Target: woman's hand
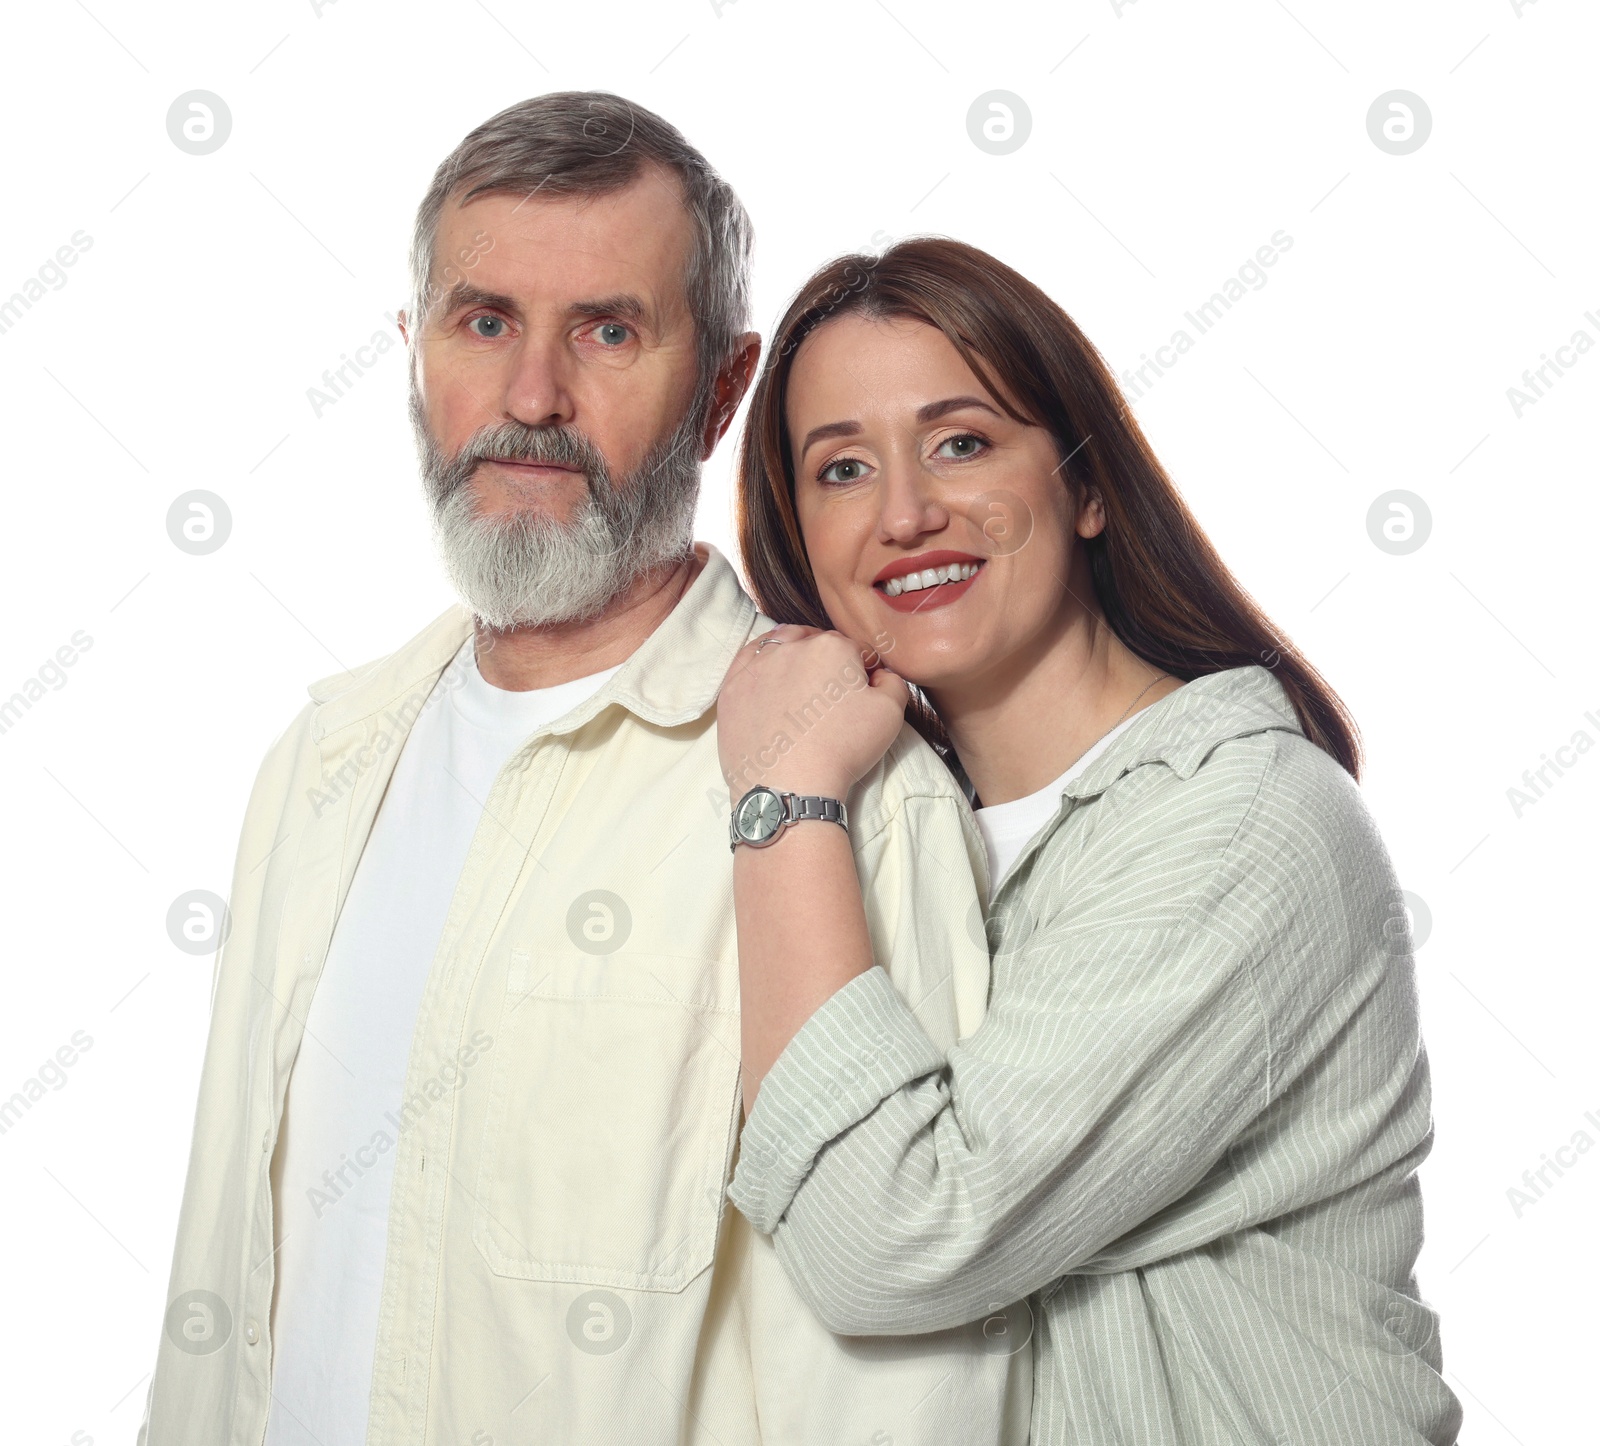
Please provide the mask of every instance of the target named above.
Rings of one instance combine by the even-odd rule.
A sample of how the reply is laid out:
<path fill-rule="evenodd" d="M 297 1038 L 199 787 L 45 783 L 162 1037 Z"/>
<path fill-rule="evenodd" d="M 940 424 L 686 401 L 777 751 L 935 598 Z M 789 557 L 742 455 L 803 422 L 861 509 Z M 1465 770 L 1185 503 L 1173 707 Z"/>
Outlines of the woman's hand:
<path fill-rule="evenodd" d="M 758 783 L 783 791 L 843 798 L 852 784 L 880 760 L 900 730 L 910 693 L 904 681 L 883 665 L 868 671 L 860 647 L 840 633 L 785 623 L 739 650 L 724 680 L 717 705 L 719 758 L 734 803 Z"/>

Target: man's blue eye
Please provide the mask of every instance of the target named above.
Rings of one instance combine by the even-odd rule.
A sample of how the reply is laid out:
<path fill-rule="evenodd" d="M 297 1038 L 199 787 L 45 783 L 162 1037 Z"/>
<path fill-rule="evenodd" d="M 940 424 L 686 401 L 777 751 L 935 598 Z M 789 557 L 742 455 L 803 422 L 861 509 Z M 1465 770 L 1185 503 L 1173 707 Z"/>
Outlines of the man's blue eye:
<path fill-rule="evenodd" d="M 485 338 L 493 338 L 502 335 L 505 323 L 502 318 L 491 315 L 483 315 L 473 319 L 469 324 L 476 334 Z"/>
<path fill-rule="evenodd" d="M 598 328 L 596 334 L 603 344 L 609 347 L 621 345 L 629 338 L 629 329 L 618 323 L 605 323 Z"/>

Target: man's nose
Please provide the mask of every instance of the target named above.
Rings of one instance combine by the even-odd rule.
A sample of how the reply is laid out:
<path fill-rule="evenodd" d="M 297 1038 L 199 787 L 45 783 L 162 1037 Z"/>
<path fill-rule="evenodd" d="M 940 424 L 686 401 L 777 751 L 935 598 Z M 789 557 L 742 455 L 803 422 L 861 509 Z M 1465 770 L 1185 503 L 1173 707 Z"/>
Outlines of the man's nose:
<path fill-rule="evenodd" d="M 533 427 L 569 424 L 575 416 L 575 400 L 571 386 L 570 359 L 558 339 L 524 336 L 510 356 L 500 401 L 502 417 Z"/>

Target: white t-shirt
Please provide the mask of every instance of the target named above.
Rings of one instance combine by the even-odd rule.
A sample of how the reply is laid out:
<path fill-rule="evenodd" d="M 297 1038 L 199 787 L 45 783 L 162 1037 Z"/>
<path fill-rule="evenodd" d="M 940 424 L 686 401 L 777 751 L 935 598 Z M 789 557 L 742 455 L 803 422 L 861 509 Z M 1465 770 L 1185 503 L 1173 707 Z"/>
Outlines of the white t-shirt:
<path fill-rule="evenodd" d="M 974 815 L 985 844 L 988 857 L 992 899 L 1010 867 L 1033 836 L 1053 818 L 1060 807 L 1063 790 L 1070 781 L 1085 771 L 1119 734 L 1132 724 L 1140 714 L 1135 714 L 1104 735 L 1061 776 L 1039 791 L 1010 802 L 977 809 Z"/>
<path fill-rule="evenodd" d="M 406 1068 L 424 986 L 468 850 L 496 776 L 529 734 L 591 697 L 618 669 L 613 668 L 553 687 L 519 692 L 490 686 L 478 671 L 470 637 L 430 694 L 406 739 L 350 887 L 307 1015 L 305 1035 L 291 1073 L 273 1171 L 277 1273 L 272 1311 L 273 1377 L 266 1446 L 360 1446 L 366 1437 L 394 1161 Z"/>

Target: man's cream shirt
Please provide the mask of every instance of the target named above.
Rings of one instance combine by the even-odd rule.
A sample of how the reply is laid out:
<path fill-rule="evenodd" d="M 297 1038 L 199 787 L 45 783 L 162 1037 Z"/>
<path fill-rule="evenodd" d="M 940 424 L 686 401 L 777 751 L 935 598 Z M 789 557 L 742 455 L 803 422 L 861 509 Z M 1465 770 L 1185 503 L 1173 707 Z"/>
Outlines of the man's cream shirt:
<path fill-rule="evenodd" d="M 502 769 L 486 801 L 425 987 L 391 1145 L 396 1154 L 367 1446 L 504 1446 L 525 1442 L 646 1446 L 905 1446 L 1026 1442 L 1032 1368 L 1027 1305 L 996 1301 L 989 1320 L 917 1337 L 834 1337 L 816 1323 L 779 1266 L 771 1244 L 724 1202 L 741 1128 L 739 998 L 726 790 L 718 764 L 714 702 L 733 653 L 768 626 L 718 551 L 698 543 L 702 569 L 672 613 L 599 692 L 530 737 Z M 274 1238 L 270 1170 L 287 1084 L 336 919 L 409 726 L 470 630 L 470 614 L 456 606 L 392 656 L 312 685 L 312 701 L 267 754 L 247 807 L 230 902 L 231 929 L 217 959 L 209 1034 L 164 1323 L 139 1446 L 260 1446 L 269 1409 Z M 876 956 L 930 1035 L 946 1047 L 978 1026 L 988 993 L 988 959 L 979 901 L 983 849 L 954 779 L 908 727 L 879 766 L 850 792 L 850 828 Z M 840 684 L 788 721 L 780 750 L 844 695 Z M 874 1040 L 861 1039 L 859 1070 L 874 1071 Z"/>

